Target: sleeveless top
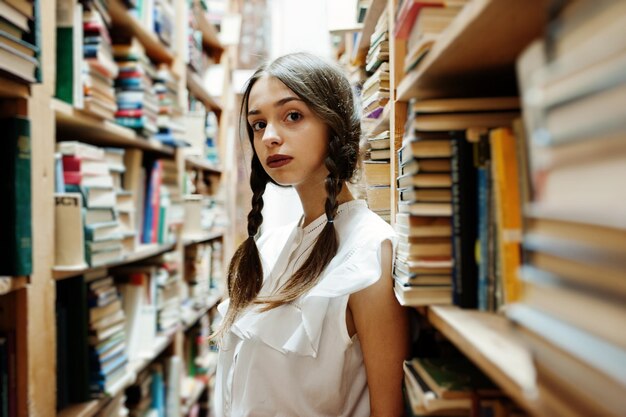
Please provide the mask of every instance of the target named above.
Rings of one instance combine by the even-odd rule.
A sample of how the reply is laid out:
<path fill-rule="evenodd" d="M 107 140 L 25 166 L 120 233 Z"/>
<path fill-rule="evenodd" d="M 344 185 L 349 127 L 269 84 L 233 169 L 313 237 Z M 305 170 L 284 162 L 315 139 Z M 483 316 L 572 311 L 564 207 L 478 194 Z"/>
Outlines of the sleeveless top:
<path fill-rule="evenodd" d="M 265 312 L 259 312 L 259 306 L 251 306 L 241 313 L 221 342 L 216 376 L 215 407 L 217 417 L 269 416 L 276 417 L 343 416 L 366 417 L 370 415 L 369 394 L 362 352 L 357 333 L 351 338 L 346 327 L 346 312 L 349 295 L 376 283 L 381 276 L 381 244 L 389 239 L 395 247 L 395 237 L 393 229 L 369 209 L 364 200 L 354 200 L 340 205 L 334 222 L 339 242 L 338 252 L 322 273 L 317 285 L 293 303 L 287 304 Z M 258 242 L 264 274 L 261 296 L 275 293 L 307 259 L 318 235 L 326 223 L 325 213 L 303 229 L 300 222 L 272 230 L 262 235 Z M 217 307 L 223 318 L 228 309 L 228 298 Z"/>

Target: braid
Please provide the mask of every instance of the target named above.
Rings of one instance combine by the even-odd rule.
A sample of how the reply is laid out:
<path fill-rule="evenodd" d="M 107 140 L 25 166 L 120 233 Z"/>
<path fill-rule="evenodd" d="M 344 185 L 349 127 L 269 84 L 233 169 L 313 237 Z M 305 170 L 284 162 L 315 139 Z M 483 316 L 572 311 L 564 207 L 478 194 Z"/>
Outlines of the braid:
<path fill-rule="evenodd" d="M 263 270 L 258 249 L 254 239 L 263 221 L 262 210 L 264 205 L 263 196 L 269 179 L 258 158 L 254 153 L 252 160 L 251 168 L 250 185 L 253 192 L 252 201 L 252 208 L 248 215 L 248 237 L 239 247 L 233 256 L 228 271 L 227 280 L 230 302 L 226 315 L 219 329 L 212 337 L 219 338 L 232 325 L 240 311 L 252 302 L 261 289 L 263 281 Z"/>

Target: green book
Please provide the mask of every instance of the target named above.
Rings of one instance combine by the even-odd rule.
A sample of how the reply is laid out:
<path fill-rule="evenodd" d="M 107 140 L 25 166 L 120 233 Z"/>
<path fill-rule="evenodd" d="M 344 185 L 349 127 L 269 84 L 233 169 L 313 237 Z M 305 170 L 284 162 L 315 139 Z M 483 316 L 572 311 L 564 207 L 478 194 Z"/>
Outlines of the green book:
<path fill-rule="evenodd" d="M 56 5 L 57 11 L 57 24 L 56 33 L 57 37 L 56 62 L 56 97 L 78 108 L 83 108 L 82 74 L 81 69 L 83 61 L 82 42 L 82 5 L 76 3 L 76 0 L 59 0 Z"/>
<path fill-rule="evenodd" d="M 0 144 L 0 195 L 2 199 L 0 206 L 0 275 L 16 276 L 21 275 L 30 275 L 32 271 L 31 198 L 31 157 L 30 120 L 24 117 L 17 116 L 0 120 L 0 130 L 6 134 Z"/>

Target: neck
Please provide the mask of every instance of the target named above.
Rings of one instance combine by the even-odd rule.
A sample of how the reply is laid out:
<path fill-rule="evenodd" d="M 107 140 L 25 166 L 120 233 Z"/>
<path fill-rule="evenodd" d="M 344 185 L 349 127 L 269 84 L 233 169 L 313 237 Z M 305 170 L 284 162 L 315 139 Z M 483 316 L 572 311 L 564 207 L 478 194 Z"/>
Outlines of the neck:
<path fill-rule="evenodd" d="M 304 217 L 303 227 L 305 227 L 313 221 L 325 213 L 325 205 L 327 197 L 327 194 L 324 187 L 320 189 L 311 187 L 296 187 L 303 209 Z M 342 189 L 337 198 L 338 205 L 355 199 L 344 182 Z"/>

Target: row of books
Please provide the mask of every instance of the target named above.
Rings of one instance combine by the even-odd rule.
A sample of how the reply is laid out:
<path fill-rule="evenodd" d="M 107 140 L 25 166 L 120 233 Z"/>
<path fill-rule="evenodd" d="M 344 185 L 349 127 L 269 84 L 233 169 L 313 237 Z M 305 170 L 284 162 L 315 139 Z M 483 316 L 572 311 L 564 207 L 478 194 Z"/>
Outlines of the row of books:
<path fill-rule="evenodd" d="M 522 417 L 527 415 L 517 408 L 476 366 L 463 356 L 456 354 L 446 354 L 445 356 L 427 357 L 417 357 L 404 362 L 404 387 L 406 394 L 407 416 L 471 416 Z"/>
<path fill-rule="evenodd" d="M 156 65 L 151 62 L 138 40 L 116 31 L 112 31 L 107 5 L 98 0 L 79 3 L 75 0 L 62 0 L 57 5 L 57 70 L 56 97 L 104 119 L 115 120 L 118 124 L 132 129 L 146 137 L 153 137 L 167 144 L 177 146 L 185 143 L 185 125 L 175 121 L 181 118 L 182 112 L 178 96 L 178 79 L 166 64 Z"/>
<path fill-rule="evenodd" d="M 40 60 L 40 31 L 40 0 L 29 1 L 7 0 L 0 2 L 0 74 L 4 77 L 26 84 L 37 82 L 41 81 Z"/>
<path fill-rule="evenodd" d="M 361 103 L 363 116 L 361 124 L 363 132 L 370 133 L 373 127 L 383 116 L 383 109 L 389 101 L 390 94 L 389 87 L 389 33 L 388 16 L 386 8 L 382 13 L 370 38 L 370 44 L 366 58 L 364 70 L 371 75 L 363 83 L 361 87 Z M 380 175 L 385 169 L 389 172 L 390 146 L 389 128 L 374 136 L 370 135 L 363 145 L 365 149 L 364 164 L 364 177 L 366 197 L 370 208 L 385 220 L 390 221 L 390 175 Z"/>
<path fill-rule="evenodd" d="M 621 328 L 626 316 L 624 274 L 626 267 L 626 194 L 620 179 L 626 174 L 626 129 L 623 122 L 626 59 L 626 4 L 619 2 L 578 1 L 569 3 L 551 24 L 551 31 L 543 38 L 530 45 L 519 57 L 517 67 L 523 101 L 524 120 L 529 140 L 527 187 L 530 197 L 526 210 L 523 243 L 525 254 L 521 275 L 525 291 L 521 302 L 507 311 L 507 315 L 533 354 L 539 392 L 551 414 L 558 415 L 620 415 L 624 413 L 624 398 L 626 392 L 626 337 Z"/>
<path fill-rule="evenodd" d="M 455 304 L 462 307 L 495 310 L 501 305 L 519 299 L 520 291 L 516 270 L 520 263 L 521 207 L 517 172 L 516 143 L 511 126 L 519 114 L 519 100 L 514 97 L 482 98 L 410 101 L 402 148 L 398 151 L 398 212 L 395 226 L 399 237 L 395 274 L 397 295 L 404 305 Z"/>
<path fill-rule="evenodd" d="M 180 291 L 181 278 L 176 253 L 169 253 L 132 266 L 120 267 L 110 271 L 105 268 L 96 269 L 79 277 L 62 280 L 57 283 L 57 301 L 56 310 L 58 322 L 57 334 L 58 342 L 57 356 L 58 366 L 58 405 L 60 409 L 68 405 L 107 395 L 114 395 L 130 383 L 133 376 L 130 371 L 146 361 L 151 361 L 159 353 L 154 350 L 160 339 L 168 338 L 181 326 L 183 306 L 192 300 L 181 301 L 188 296 Z M 208 335 L 208 322 L 203 330 L 196 325 L 196 330 L 186 337 L 194 337 L 198 356 L 205 357 L 208 350 L 207 340 L 202 335 Z M 208 308 L 210 293 L 204 292 L 204 307 Z M 196 293 L 192 302 L 200 303 L 200 295 Z M 127 393 L 128 402 L 133 403 L 134 396 Z M 140 376 L 135 383 L 141 386 L 144 381 Z M 211 280 L 210 276 L 201 278 Z M 196 369 L 203 367 L 202 362 Z"/>

